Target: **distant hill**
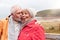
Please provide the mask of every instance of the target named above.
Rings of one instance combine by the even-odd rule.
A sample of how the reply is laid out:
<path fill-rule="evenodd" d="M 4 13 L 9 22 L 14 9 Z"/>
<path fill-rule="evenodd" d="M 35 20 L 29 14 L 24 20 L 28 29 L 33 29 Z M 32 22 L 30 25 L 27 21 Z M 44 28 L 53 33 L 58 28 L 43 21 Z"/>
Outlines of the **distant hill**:
<path fill-rule="evenodd" d="M 55 17 L 60 18 L 60 9 L 47 9 L 49 10 L 38 11 L 36 15 L 36 17 Z"/>

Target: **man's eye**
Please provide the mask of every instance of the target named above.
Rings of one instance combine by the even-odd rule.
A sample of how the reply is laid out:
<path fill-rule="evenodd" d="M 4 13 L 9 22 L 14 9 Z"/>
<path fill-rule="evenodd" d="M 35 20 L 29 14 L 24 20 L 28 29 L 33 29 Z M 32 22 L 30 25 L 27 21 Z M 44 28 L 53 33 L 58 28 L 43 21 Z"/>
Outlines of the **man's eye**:
<path fill-rule="evenodd" d="M 20 12 L 16 13 L 19 14 L 20 14 Z"/>
<path fill-rule="evenodd" d="M 27 14 L 26 12 L 25 14 Z"/>
<path fill-rule="evenodd" d="M 29 13 L 24 13 L 27 14 Z"/>
<path fill-rule="evenodd" d="M 19 12 L 22 13 L 24 12 Z"/>

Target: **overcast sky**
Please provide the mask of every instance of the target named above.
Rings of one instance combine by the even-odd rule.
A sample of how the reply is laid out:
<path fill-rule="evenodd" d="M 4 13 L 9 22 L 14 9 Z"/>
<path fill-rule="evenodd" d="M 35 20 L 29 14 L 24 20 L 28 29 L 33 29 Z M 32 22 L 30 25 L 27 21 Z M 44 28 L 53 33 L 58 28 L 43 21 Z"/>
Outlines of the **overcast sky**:
<path fill-rule="evenodd" d="M 19 5 L 20 6 L 23 8 L 32 8 L 38 10 L 39 10 L 52 9 L 59 9 L 60 7 L 60 0 L 0 0 L 0 18 L 3 17 L 7 16 L 10 12 L 10 10 L 11 6 L 15 5 Z"/>

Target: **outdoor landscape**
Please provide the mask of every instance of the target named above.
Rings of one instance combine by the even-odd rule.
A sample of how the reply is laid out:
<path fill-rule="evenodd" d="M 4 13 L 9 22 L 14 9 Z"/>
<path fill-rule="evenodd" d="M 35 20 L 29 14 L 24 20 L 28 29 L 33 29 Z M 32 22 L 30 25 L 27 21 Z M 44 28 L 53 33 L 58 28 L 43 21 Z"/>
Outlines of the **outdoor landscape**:
<path fill-rule="evenodd" d="M 42 25 L 45 30 L 46 36 L 47 39 L 45 40 L 60 40 L 60 9 L 47 9 L 49 10 L 38 11 L 36 16 L 36 20 L 37 19 L 39 24 Z"/>
<path fill-rule="evenodd" d="M 42 24 L 45 30 L 47 33 L 60 33 L 60 9 L 49 9 L 49 10 L 43 10 L 43 11 L 39 11 L 39 12 L 38 11 L 36 16 L 38 19 L 37 19 L 40 22 L 40 24 Z M 39 20 L 39 19 L 41 19 Z M 38 17 L 39 17 L 39 18 Z"/>

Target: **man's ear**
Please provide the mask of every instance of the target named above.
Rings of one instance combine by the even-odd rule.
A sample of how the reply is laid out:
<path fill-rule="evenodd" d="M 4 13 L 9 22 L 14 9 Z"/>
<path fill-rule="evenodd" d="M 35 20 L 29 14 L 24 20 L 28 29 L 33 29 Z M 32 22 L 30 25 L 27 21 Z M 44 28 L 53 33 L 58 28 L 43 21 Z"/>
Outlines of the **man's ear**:
<path fill-rule="evenodd" d="M 12 12 L 8 17 L 12 16 L 13 14 Z"/>
<path fill-rule="evenodd" d="M 13 15 L 13 13 L 10 14 Z"/>

